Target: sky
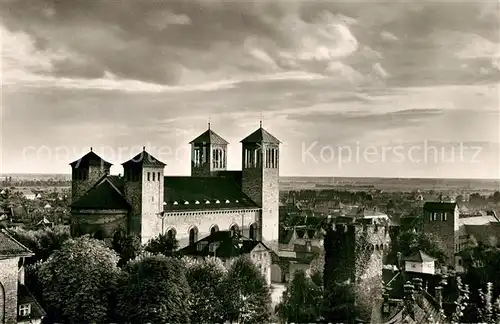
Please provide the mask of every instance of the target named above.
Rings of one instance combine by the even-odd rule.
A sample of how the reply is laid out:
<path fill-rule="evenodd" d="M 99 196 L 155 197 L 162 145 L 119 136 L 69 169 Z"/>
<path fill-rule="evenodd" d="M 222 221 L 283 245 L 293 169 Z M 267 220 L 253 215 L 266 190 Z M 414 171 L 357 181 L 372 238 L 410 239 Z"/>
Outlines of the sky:
<path fill-rule="evenodd" d="M 190 171 L 190 141 L 206 130 L 209 119 L 213 130 L 229 142 L 228 169 L 241 169 L 241 149 L 239 141 L 258 128 L 260 119 L 265 129 L 281 140 L 280 174 L 286 176 L 499 178 L 499 162 L 500 1 L 332 1 L 264 0 L 254 1 L 204 0 L 98 0 L 1 0 L 0 7 L 2 92 L 0 134 L 0 173 L 70 173 L 69 163 L 87 153 L 90 148 L 114 165 L 112 173 L 122 173 L 121 164 L 138 153 L 143 147 L 168 165 L 164 172 L 169 175 L 188 175 Z"/>

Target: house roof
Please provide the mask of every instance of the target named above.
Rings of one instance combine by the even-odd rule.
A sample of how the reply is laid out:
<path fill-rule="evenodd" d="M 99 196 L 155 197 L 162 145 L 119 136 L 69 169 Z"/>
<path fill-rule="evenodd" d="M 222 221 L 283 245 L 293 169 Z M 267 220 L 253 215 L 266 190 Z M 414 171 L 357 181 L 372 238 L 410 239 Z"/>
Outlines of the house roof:
<path fill-rule="evenodd" d="M 405 258 L 405 261 L 416 262 L 433 262 L 437 260 L 421 251 L 419 251 Z"/>
<path fill-rule="evenodd" d="M 154 157 L 150 154 L 143 148 L 143 151 L 135 156 L 129 160 L 121 164 L 125 167 L 134 167 L 151 166 L 164 167 L 166 164 L 160 161 Z"/>
<path fill-rule="evenodd" d="M 457 205 L 456 203 L 446 202 L 426 202 L 424 205 L 424 210 L 431 211 L 454 211 Z"/>
<path fill-rule="evenodd" d="M 228 145 L 226 144 L 230 144 L 220 136 L 210 129 L 206 130 L 206 131 L 190 142 L 190 144 L 203 144 L 201 145 L 209 144 Z"/>
<path fill-rule="evenodd" d="M 165 177 L 164 184 L 165 188 L 164 192 L 165 198 L 164 210 L 168 212 L 173 211 L 196 210 L 227 209 L 244 208 L 258 208 L 259 206 L 243 193 L 234 179 L 230 177 L 200 177 L 178 176 L 172 176 L 170 177 Z"/>
<path fill-rule="evenodd" d="M 269 143 L 280 144 L 280 141 L 275 137 L 265 130 L 265 129 L 261 127 L 255 131 L 242 140 L 241 143 Z"/>
<path fill-rule="evenodd" d="M 30 256 L 34 254 L 26 247 L 13 238 L 6 230 L 0 230 L 0 258 L 9 257 L 13 257 Z"/>
<path fill-rule="evenodd" d="M 459 225 L 488 225 L 491 223 L 499 223 L 498 219 L 492 215 L 483 215 L 481 214 L 480 216 L 464 217 L 459 218 Z"/>
<path fill-rule="evenodd" d="M 88 191 L 79 199 L 72 204 L 71 203 L 71 208 L 84 209 L 123 209 L 127 210 L 130 209 L 130 206 L 123 196 L 122 193 L 113 186 L 111 181 L 104 179 L 106 180 L 101 182 L 96 186 L 95 186 Z"/>
<path fill-rule="evenodd" d="M 103 165 L 108 167 L 112 165 L 112 163 L 106 161 L 99 156 L 94 152 L 93 152 L 91 147 L 91 151 L 79 159 L 69 164 L 74 168 L 82 168 L 90 166 L 88 165 L 92 165 L 96 166 L 99 165 Z"/>
<path fill-rule="evenodd" d="M 18 287 L 18 305 L 27 304 L 31 304 L 31 313 L 27 316 L 20 316 L 18 313 L 18 321 L 22 321 L 30 319 L 40 319 L 46 316 L 46 313 L 38 302 L 30 292 L 25 285 L 19 284 Z"/>
<path fill-rule="evenodd" d="M 180 254 L 195 256 L 212 256 L 214 255 L 218 257 L 227 258 L 237 257 L 241 255 L 250 253 L 257 246 L 261 244 L 268 250 L 270 249 L 261 242 L 241 237 L 241 240 L 237 237 L 232 236 L 230 231 L 218 231 L 206 237 L 205 237 L 186 247 L 180 250 Z M 210 252 L 210 244 L 214 243 L 218 243 L 219 245 L 215 252 Z M 241 248 L 239 245 L 241 242 Z"/>

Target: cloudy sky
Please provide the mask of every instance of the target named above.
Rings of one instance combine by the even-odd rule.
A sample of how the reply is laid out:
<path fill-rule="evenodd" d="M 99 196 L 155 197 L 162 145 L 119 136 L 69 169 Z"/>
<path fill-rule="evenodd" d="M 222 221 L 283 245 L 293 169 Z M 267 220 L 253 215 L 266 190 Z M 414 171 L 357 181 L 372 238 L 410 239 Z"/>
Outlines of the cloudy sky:
<path fill-rule="evenodd" d="M 282 175 L 488 178 L 499 178 L 499 87 L 500 76 L 499 1 L 316 1 L 280 0 L 240 1 L 216 0 L 123 0 L 2 0 L 0 6 L 2 65 L 1 172 L 69 172 L 68 164 L 92 148 L 115 165 L 114 173 L 122 172 L 120 164 L 137 153 L 145 145 L 150 152 L 167 163 L 166 174 L 189 174 L 189 141 L 205 130 L 210 117 L 213 130 L 230 142 L 229 168 L 240 169 L 240 140 L 258 127 L 261 114 L 264 127 L 283 142 L 280 169 Z"/>

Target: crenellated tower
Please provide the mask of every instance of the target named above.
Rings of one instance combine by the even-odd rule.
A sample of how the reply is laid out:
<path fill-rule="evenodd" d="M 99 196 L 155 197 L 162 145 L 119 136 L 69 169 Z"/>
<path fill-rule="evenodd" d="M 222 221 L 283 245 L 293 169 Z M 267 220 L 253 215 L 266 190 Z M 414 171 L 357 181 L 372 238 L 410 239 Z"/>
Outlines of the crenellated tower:
<path fill-rule="evenodd" d="M 143 149 L 143 151 L 128 161 L 123 163 L 124 173 L 124 195 L 126 199 L 132 207 L 132 209 L 128 217 L 128 226 L 129 232 L 140 235 L 142 244 L 161 232 L 161 219 L 157 216 L 163 212 L 164 194 L 164 169 L 166 164 L 158 160 Z"/>
<path fill-rule="evenodd" d="M 228 142 L 210 129 L 210 122 L 206 131 L 190 142 L 191 146 L 191 176 L 195 177 L 206 176 L 216 176 L 219 171 L 227 171 L 227 148 Z"/>
<path fill-rule="evenodd" d="M 109 174 L 112 164 L 106 161 L 99 156 L 90 148 L 90 152 L 74 162 L 70 163 L 72 170 L 72 202 L 76 202 L 80 198 L 101 178 L 106 175 Z"/>
<path fill-rule="evenodd" d="M 354 316 L 358 322 L 370 322 L 372 315 L 372 310 L 380 306 L 382 301 L 378 298 L 382 295 L 382 278 L 383 264 L 390 247 L 389 219 L 382 218 L 354 218 L 338 219 L 328 230 L 324 238 L 325 258 L 324 287 L 327 294 L 330 298 L 329 302 L 333 305 L 339 304 L 339 296 L 331 293 L 339 291 L 339 287 L 344 287 L 346 300 L 341 301 L 352 305 L 354 312 L 348 315 L 352 320 Z M 338 314 L 329 314 L 327 320 L 336 322 Z"/>
<path fill-rule="evenodd" d="M 259 230 L 263 241 L 268 242 L 273 242 L 278 240 L 279 234 L 279 147 L 280 141 L 264 129 L 261 122 L 259 129 L 254 132 L 241 141 L 242 145 L 242 191 L 262 208 L 261 218 L 259 224 Z"/>

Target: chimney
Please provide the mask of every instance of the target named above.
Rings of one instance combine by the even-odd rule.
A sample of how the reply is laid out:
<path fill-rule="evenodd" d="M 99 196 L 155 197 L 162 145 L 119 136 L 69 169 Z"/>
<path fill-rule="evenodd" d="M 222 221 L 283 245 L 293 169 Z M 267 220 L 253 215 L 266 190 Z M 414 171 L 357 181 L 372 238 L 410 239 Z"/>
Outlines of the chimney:
<path fill-rule="evenodd" d="M 438 302 L 440 310 L 441 308 L 442 310 L 442 306 L 443 298 L 442 291 L 443 287 L 441 286 L 436 286 L 435 289 L 435 293 L 436 301 Z"/>

